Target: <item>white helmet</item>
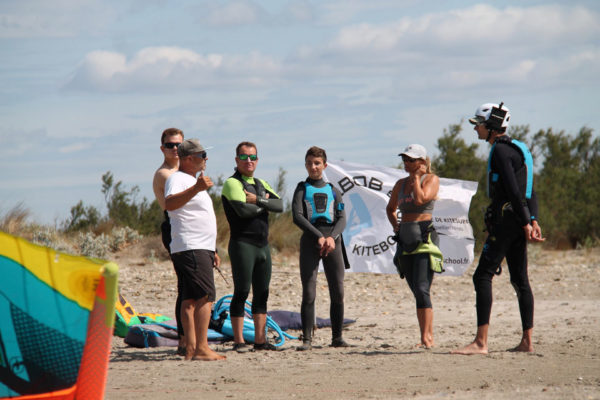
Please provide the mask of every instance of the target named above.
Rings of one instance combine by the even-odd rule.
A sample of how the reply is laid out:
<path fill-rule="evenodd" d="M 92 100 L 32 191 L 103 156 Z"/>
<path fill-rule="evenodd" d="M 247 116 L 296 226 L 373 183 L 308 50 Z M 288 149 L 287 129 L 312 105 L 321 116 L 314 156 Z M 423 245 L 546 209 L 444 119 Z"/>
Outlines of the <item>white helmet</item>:
<path fill-rule="evenodd" d="M 489 129 L 505 131 L 508 126 L 511 115 L 509 109 L 500 102 L 500 105 L 492 103 L 486 103 L 477 108 L 477 109 L 474 117 L 469 119 L 470 123 L 475 125 L 480 124 L 485 122 L 486 126 Z"/>

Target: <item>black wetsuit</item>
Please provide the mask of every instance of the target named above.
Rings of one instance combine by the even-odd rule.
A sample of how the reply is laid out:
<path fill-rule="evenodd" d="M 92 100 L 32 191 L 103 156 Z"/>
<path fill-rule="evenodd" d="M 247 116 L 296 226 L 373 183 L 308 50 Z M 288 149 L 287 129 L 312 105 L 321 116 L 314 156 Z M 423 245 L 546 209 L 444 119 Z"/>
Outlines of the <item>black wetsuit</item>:
<path fill-rule="evenodd" d="M 330 194 L 333 194 L 334 200 L 330 205 L 331 210 L 329 220 L 324 217 L 318 218 L 311 223 L 308 209 L 312 206 L 305 200 L 306 187 L 305 182 L 300 182 L 294 192 L 292 204 L 293 220 L 295 224 L 303 230 L 300 242 L 300 257 L 299 261 L 302 286 L 302 294 L 301 315 L 303 336 L 305 340 L 311 340 L 315 317 L 316 284 L 319 261 L 322 259 L 330 296 L 330 315 L 332 326 L 332 340 L 341 339 L 344 314 L 344 288 L 343 284 L 345 265 L 343 250 L 342 233 L 346 224 L 345 213 L 343 209 L 342 195 L 337 189 L 331 186 Z M 332 237 L 335 241 L 335 249 L 327 256 L 323 258 L 319 255 L 318 239 L 322 237 Z M 306 183 L 317 188 L 323 188 L 330 184 L 321 179 L 315 180 L 308 178 Z"/>
<path fill-rule="evenodd" d="M 510 143 L 510 138 L 504 135 L 497 138 L 489 160 L 490 173 L 497 175 L 496 182 L 490 183 L 491 203 L 486 214 L 486 223 L 489 235 L 484 245 L 478 266 L 473 276 L 473 280 L 476 292 L 477 318 L 478 326 L 489 324 L 492 304 L 492 277 L 501 271 L 501 262 L 506 256 L 511 282 L 517 293 L 523 330 L 533 328 L 534 300 L 528 278 L 527 263 L 527 240 L 522 228 L 536 218 L 538 209 L 535 191 L 531 190 L 531 197 L 527 200 L 524 191 L 523 175 L 518 173 L 523 167 L 525 162 L 523 153 Z"/>
<path fill-rule="evenodd" d="M 230 226 L 230 239 L 228 249 L 231 262 L 234 291 L 230 306 L 230 316 L 235 317 L 243 317 L 245 303 L 251 287 L 253 292 L 252 309 L 252 314 L 266 314 L 272 265 L 268 240 L 268 212 L 283 212 L 283 202 L 265 181 L 254 178 L 246 177 L 237 172 L 225 182 L 222 194 L 223 207 Z M 257 204 L 246 203 L 246 196 L 244 190 L 257 195 Z M 265 198 L 268 192 L 269 198 Z"/>

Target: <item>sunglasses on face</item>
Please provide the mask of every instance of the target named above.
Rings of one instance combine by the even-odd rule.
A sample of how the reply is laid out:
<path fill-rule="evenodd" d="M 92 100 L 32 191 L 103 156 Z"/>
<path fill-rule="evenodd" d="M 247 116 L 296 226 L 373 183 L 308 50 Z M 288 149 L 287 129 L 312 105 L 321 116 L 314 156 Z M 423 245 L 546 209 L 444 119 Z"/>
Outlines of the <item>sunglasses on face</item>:
<path fill-rule="evenodd" d="M 178 148 L 177 147 L 182 144 L 181 143 L 175 142 L 166 142 L 168 143 L 164 143 L 163 146 L 168 149 Z"/>
<path fill-rule="evenodd" d="M 410 157 L 404 156 L 402 156 L 402 161 L 406 163 L 406 162 L 413 163 L 411 162 L 415 162 L 418 160 Z"/>
<path fill-rule="evenodd" d="M 197 157 L 195 158 L 205 159 L 207 158 L 207 154 L 206 151 L 202 151 L 202 152 L 192 154 L 192 156 Z"/>
<path fill-rule="evenodd" d="M 238 157 L 239 160 L 243 161 L 247 161 L 248 159 L 251 161 L 256 161 L 257 159 L 257 155 L 255 154 L 239 154 Z"/>

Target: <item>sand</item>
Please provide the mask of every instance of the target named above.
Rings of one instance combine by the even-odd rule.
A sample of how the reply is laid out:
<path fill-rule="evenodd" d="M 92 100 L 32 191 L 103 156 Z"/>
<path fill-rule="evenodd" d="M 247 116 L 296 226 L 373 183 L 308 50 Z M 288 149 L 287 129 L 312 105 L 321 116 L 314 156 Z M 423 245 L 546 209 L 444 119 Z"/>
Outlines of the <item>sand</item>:
<path fill-rule="evenodd" d="M 436 276 L 432 288 L 436 348 L 428 350 L 416 348 L 419 338 L 414 300 L 405 281 L 396 275 L 348 273 L 345 280 L 345 317 L 357 320 L 344 331 L 345 339 L 355 347 L 339 349 L 329 347 L 332 332 L 327 327 L 316 331 L 313 351 L 301 352 L 294 350 L 299 341 L 286 341 L 281 352 L 254 352 L 239 354 L 231 350 L 232 342 L 212 346 L 215 350 L 227 356 L 227 360 L 216 362 L 185 361 L 170 347 L 140 349 L 125 345 L 122 338 L 114 337 L 106 389 L 106 399 L 355 399 L 383 399 L 404 398 L 427 399 L 494 399 L 517 398 L 546 399 L 600 399 L 600 249 L 564 251 L 550 251 L 530 246 L 530 278 L 535 298 L 534 354 L 516 353 L 506 351 L 519 343 L 521 332 L 517 300 L 506 269 L 502 275 L 494 279 L 494 302 L 490 324 L 489 354 L 473 356 L 451 355 L 450 351 L 471 341 L 476 330 L 475 296 L 471 279 L 475 262 L 462 277 Z M 120 265 L 120 291 L 139 312 L 155 312 L 174 316 L 175 278 L 171 262 L 145 258 L 145 249 L 133 246 L 112 258 Z M 269 306 L 271 310 L 299 311 L 301 289 L 296 256 L 286 257 L 275 254 Z M 317 316 L 328 318 L 329 301 L 325 277 L 320 273 L 318 285 Z M 229 285 L 216 273 L 217 298 L 232 292 L 229 264 L 221 267 L 228 277 Z"/>

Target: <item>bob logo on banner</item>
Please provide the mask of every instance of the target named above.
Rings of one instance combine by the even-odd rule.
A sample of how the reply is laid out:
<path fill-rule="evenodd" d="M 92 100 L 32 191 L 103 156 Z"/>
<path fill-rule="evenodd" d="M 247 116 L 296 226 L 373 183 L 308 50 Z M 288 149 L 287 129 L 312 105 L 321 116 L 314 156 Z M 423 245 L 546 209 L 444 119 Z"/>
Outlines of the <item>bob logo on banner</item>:
<path fill-rule="evenodd" d="M 343 233 L 346 250 L 351 267 L 350 271 L 357 272 L 396 273 L 392 260 L 396 247 L 392 230 L 385 211 L 393 186 L 397 180 L 407 176 L 406 172 L 397 169 L 344 162 L 329 162 L 324 177 L 341 191 L 343 197 L 346 211 L 347 225 Z M 468 219 L 468 212 L 471 199 L 477 188 L 477 182 L 440 178 L 440 188 L 433 213 L 433 221 L 440 238 L 440 248 L 443 252 L 446 275 L 461 275 L 472 262 L 474 257 L 473 253 L 474 241 L 472 229 Z"/>

